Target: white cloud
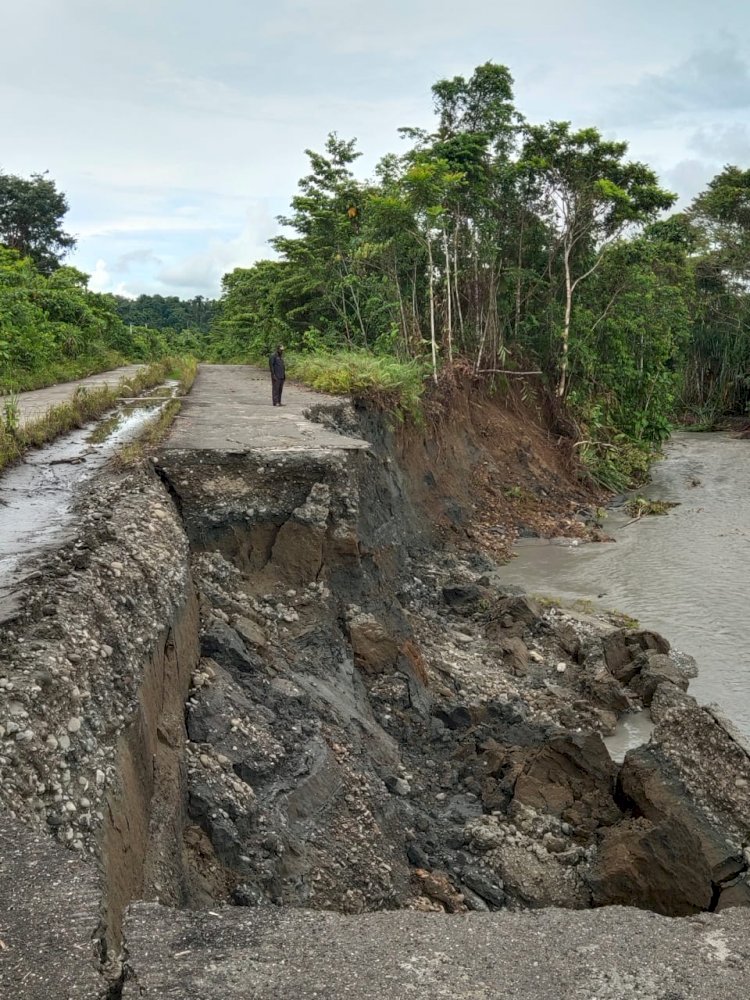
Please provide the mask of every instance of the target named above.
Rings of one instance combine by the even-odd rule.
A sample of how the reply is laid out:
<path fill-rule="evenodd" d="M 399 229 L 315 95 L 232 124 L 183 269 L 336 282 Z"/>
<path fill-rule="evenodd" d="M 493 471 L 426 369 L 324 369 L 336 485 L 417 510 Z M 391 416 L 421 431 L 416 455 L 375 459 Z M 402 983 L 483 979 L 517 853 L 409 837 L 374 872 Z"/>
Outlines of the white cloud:
<path fill-rule="evenodd" d="M 664 172 L 664 179 L 672 190 L 676 191 L 680 197 L 677 208 L 684 208 L 707 184 L 717 171 L 714 165 L 705 161 L 692 158 L 687 158 L 680 161 Z"/>
<path fill-rule="evenodd" d="M 696 131 L 691 137 L 688 144 L 691 149 L 700 154 L 722 164 L 729 162 L 737 164 L 741 166 L 750 167 L 750 127 L 744 122 L 717 123 L 704 126 Z"/>
<path fill-rule="evenodd" d="M 135 294 L 129 291 L 123 282 L 114 282 L 113 278 L 108 269 L 107 262 L 102 259 L 98 259 L 93 271 L 89 277 L 88 287 L 91 291 L 103 293 L 106 292 L 111 293 L 129 298 L 136 298 Z"/>
<path fill-rule="evenodd" d="M 645 73 L 635 84 L 621 87 L 608 114 L 609 118 L 618 124 L 638 124 L 663 122 L 678 116 L 694 116 L 698 113 L 744 109 L 750 107 L 750 70 L 747 60 L 734 43 L 696 50 L 679 62 L 656 72 Z"/>
<path fill-rule="evenodd" d="M 205 294 L 214 294 L 223 275 L 237 267 L 247 267 L 259 259 L 273 257 L 273 252 L 267 242 L 278 229 L 278 225 L 264 206 L 256 206 L 247 212 L 246 222 L 241 234 L 225 239 L 211 239 L 205 249 L 178 259 L 166 265 L 157 272 L 158 280 L 166 286 L 175 289 L 199 289 Z"/>
<path fill-rule="evenodd" d="M 104 219 L 77 227 L 77 235 L 79 239 L 113 236 L 117 234 L 134 234 L 196 232 L 209 233 L 213 231 L 220 231 L 223 227 L 205 219 L 185 218 L 176 213 L 153 216 L 142 216 L 136 215 L 114 219 Z"/>
<path fill-rule="evenodd" d="M 284 210 L 307 166 L 305 147 L 320 149 L 329 130 L 358 138 L 364 154 L 357 169 L 366 174 L 383 153 L 404 148 L 395 131 L 401 125 L 430 125 L 432 83 L 438 78 L 462 74 L 488 59 L 507 64 L 516 80 L 519 109 L 533 119 L 568 118 L 584 126 L 595 121 L 631 143 L 634 156 L 652 159 L 664 177 L 673 174 L 687 197 L 702 168 L 684 164 L 742 159 L 742 135 L 729 125 L 747 109 L 750 81 L 744 40 L 750 36 L 750 8 L 733 0 L 629 0 L 626 12 L 619 0 L 537 0 L 524 4 L 500 0 L 380 0 L 242 0 L 26 0 L 5 7 L 0 35 L 0 168 L 22 174 L 48 169 L 72 205 L 66 227 L 80 239 L 70 262 L 92 273 L 93 286 L 141 292 L 217 294 L 223 271 L 270 254 L 264 240 L 274 231 L 273 215 Z M 732 25 L 731 40 L 716 40 L 716 25 Z M 267 218 L 256 215 L 243 224 L 247 204 L 261 207 Z"/>

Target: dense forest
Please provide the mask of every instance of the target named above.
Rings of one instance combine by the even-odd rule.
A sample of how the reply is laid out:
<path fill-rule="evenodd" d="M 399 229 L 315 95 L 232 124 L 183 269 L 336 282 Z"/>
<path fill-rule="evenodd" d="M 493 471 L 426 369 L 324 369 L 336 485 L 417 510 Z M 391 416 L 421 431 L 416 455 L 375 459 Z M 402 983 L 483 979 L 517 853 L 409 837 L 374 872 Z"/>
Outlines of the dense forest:
<path fill-rule="evenodd" d="M 90 292 L 87 275 L 62 263 L 76 240 L 61 227 L 68 208 L 67 200 L 46 175 L 37 174 L 28 179 L 0 173 L 0 391 L 19 391 L 113 367 L 127 360 L 155 360 L 174 353 L 204 353 L 205 339 L 216 313 L 216 302 L 199 296 L 187 302 L 174 297 L 143 295 L 134 300 Z"/>
<path fill-rule="evenodd" d="M 331 133 L 322 152 L 308 151 L 310 166 L 272 244 L 275 257 L 225 275 L 220 301 L 143 295 L 133 301 L 87 291 L 85 275 L 60 263 L 75 241 L 60 227 L 68 204 L 46 175 L 24 179 L 0 175 L 0 385 L 22 387 L 121 358 L 146 359 L 180 351 L 219 361 L 258 359 L 280 340 L 297 355 L 297 372 L 328 369 L 330 386 L 347 388 L 357 370 L 376 380 L 407 372 L 410 387 L 469 376 L 500 392 L 511 383 L 545 400 L 560 427 L 575 438 L 580 454 L 598 480 L 616 488 L 640 473 L 675 419 L 708 426 L 722 415 L 747 413 L 750 397 L 750 171 L 728 165 L 683 212 L 674 212 L 675 198 L 647 165 L 628 159 L 626 143 L 606 139 L 594 128 L 576 129 L 566 122 L 530 123 L 515 108 L 512 77 L 506 67 L 488 62 L 468 77 L 439 81 L 433 88 L 435 119 L 432 130 L 403 127 L 404 151 L 384 155 L 370 179 L 356 176 L 357 144 Z"/>
<path fill-rule="evenodd" d="M 750 172 L 728 166 L 686 212 L 667 215 L 675 200 L 647 165 L 628 160 L 626 143 L 605 140 L 595 128 L 575 129 L 566 122 L 528 123 L 514 106 L 511 76 L 505 67 L 489 63 L 477 68 L 471 77 L 442 80 L 433 87 L 436 120 L 432 131 L 403 127 L 407 151 L 384 156 L 370 181 L 355 178 L 356 144 L 331 134 L 323 153 L 308 151 L 311 172 L 301 180 L 281 235 L 272 241 L 277 257 L 230 273 L 224 279 L 221 314 L 214 328 L 214 350 L 223 358 L 256 356 L 280 339 L 299 351 L 354 349 L 426 360 L 433 375 L 457 360 L 491 380 L 523 378 L 544 389 L 574 423 L 583 455 L 600 479 L 615 486 L 638 468 L 677 417 L 708 424 L 720 414 L 745 412 L 750 398 L 750 301 L 746 286 L 750 264 Z"/>

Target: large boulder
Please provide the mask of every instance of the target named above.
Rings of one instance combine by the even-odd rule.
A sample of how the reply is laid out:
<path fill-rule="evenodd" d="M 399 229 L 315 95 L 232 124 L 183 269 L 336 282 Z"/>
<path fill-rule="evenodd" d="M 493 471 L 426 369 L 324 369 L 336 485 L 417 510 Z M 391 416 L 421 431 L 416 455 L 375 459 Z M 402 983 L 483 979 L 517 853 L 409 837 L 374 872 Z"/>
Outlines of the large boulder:
<path fill-rule="evenodd" d="M 689 680 L 682 672 L 676 662 L 667 655 L 654 652 L 642 653 L 638 660 L 640 668 L 630 682 L 630 686 L 640 698 L 645 706 L 650 706 L 657 690 L 662 684 L 669 683 L 685 691 L 688 687 Z"/>
<path fill-rule="evenodd" d="M 539 603 L 534 599 L 524 595 L 512 595 L 499 600 L 497 607 L 497 612 L 503 619 L 522 624 L 528 627 L 536 624 L 542 619 L 542 609 Z"/>
<path fill-rule="evenodd" d="M 696 842 L 687 859 L 697 870 L 707 866 L 712 881 L 718 888 L 735 879 L 747 866 L 743 850 L 750 823 L 750 761 L 744 749 L 709 710 L 689 705 L 684 708 L 671 711 L 657 728 L 651 743 L 627 753 L 620 773 L 619 784 L 620 793 L 638 815 L 644 816 L 656 825 L 667 822 L 685 827 L 695 834 Z"/>
<path fill-rule="evenodd" d="M 263 667 L 263 662 L 257 654 L 249 650 L 236 630 L 219 618 L 212 618 L 205 627 L 201 636 L 201 655 L 211 658 L 224 667 L 233 668 L 241 672 L 253 671 Z"/>
<path fill-rule="evenodd" d="M 366 674 L 377 674 L 395 669 L 400 655 L 400 642 L 373 614 L 359 613 L 352 616 L 348 623 L 349 636 L 356 665 Z"/>
<path fill-rule="evenodd" d="M 513 803 L 551 814 L 570 824 L 574 829 L 589 832 L 600 826 L 615 823 L 621 818 L 621 813 L 614 800 L 616 769 L 599 734 L 571 733 L 553 737 L 540 746 L 526 751 L 513 791 Z"/>
<path fill-rule="evenodd" d="M 651 652 L 666 654 L 670 652 L 670 643 L 657 633 L 651 631 L 622 629 L 611 633 L 602 639 L 602 644 L 605 660 L 609 670 L 617 680 L 627 685 L 640 670 L 643 664 L 639 658 L 642 653 Z"/>
<path fill-rule="evenodd" d="M 696 699 L 686 693 L 682 687 L 666 682 L 658 686 L 654 694 L 649 707 L 650 716 L 654 723 L 660 723 L 666 720 L 672 712 L 679 712 L 687 708 L 697 707 Z"/>
<path fill-rule="evenodd" d="M 448 607 L 457 614 L 466 615 L 474 614 L 487 606 L 489 592 L 484 588 L 474 584 L 455 584 L 443 587 L 442 592 L 443 598 Z"/>
<path fill-rule="evenodd" d="M 708 909 L 712 900 L 712 871 L 700 848 L 699 839 L 691 829 L 677 820 L 667 820 L 656 824 L 644 817 L 628 820 L 601 831 L 599 848 L 586 879 L 591 889 L 593 903 L 597 906 L 613 905 L 632 906 L 655 911 L 667 916 L 684 916 Z"/>
<path fill-rule="evenodd" d="M 265 633 L 259 624 L 248 617 L 244 616 L 237 616 L 232 623 L 235 630 L 247 646 L 257 649 L 264 649 L 267 645 L 267 638 Z"/>

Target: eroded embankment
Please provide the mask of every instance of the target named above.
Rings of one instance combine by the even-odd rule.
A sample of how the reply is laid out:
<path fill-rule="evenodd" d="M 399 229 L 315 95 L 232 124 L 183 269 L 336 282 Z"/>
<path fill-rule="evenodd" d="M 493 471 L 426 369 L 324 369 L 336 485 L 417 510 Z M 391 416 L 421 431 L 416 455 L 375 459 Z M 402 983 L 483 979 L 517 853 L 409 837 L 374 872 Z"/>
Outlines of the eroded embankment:
<path fill-rule="evenodd" d="M 351 435 L 349 443 L 236 451 L 165 447 L 156 468 L 98 477 L 81 512 L 78 538 L 40 563 L 23 611 L 2 637 L 0 792 L 5 810 L 101 865 L 101 917 L 93 937 L 119 991 L 122 914 L 136 898 L 197 910 L 230 901 L 271 915 L 277 905 L 344 911 L 406 908 L 446 912 L 627 903 L 669 914 L 688 914 L 747 901 L 745 838 L 750 825 L 750 760 L 727 726 L 684 694 L 691 665 L 658 636 L 547 608 L 496 587 L 493 564 L 478 553 L 459 556 L 437 546 L 421 500 L 426 484 L 397 459 L 419 441 L 396 444 L 382 423 L 337 404 L 316 415 Z M 601 740 L 622 712 L 646 703 L 659 724 L 652 745 L 630 754 L 622 768 L 612 763 Z M 127 959 L 134 979 L 146 957 L 142 944 Z M 170 911 L 148 910 L 154 937 Z"/>

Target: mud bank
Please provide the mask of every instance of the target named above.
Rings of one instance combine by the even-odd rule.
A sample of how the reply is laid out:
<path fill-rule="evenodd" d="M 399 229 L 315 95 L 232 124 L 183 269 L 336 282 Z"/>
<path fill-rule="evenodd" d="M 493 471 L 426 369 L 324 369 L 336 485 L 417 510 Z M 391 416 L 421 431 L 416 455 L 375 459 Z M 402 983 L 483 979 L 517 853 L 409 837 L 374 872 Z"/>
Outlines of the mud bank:
<path fill-rule="evenodd" d="M 196 437 L 200 392 L 151 468 L 99 475 L 80 509 L 77 537 L 37 563 L 21 613 L 0 639 L 0 792 L 3 842 L 60 842 L 40 849 L 40 866 L 58 872 L 49 891 L 62 925 L 68 912 L 88 915 L 65 926 L 61 963 L 70 973 L 69 997 L 93 995 L 78 967 L 99 968 L 101 996 L 286 997 L 281 977 L 243 978 L 235 958 L 243 934 L 283 952 L 297 932 L 291 910 L 335 910 L 346 918 L 300 913 L 317 960 L 338 936 L 382 934 L 383 950 L 399 921 L 417 936 L 425 913 L 364 915 L 373 909 L 475 915 L 472 920 L 496 920 L 488 911 L 504 910 L 497 933 L 526 934 L 529 908 L 539 909 L 538 927 L 554 934 L 562 918 L 547 906 L 581 909 L 622 903 L 674 917 L 747 904 L 745 835 L 750 826 L 750 758 L 730 726 L 686 695 L 691 666 L 661 636 L 545 606 L 499 586 L 494 564 L 481 552 L 454 552 L 441 544 L 424 509 L 425 475 L 398 459 L 427 445 L 394 437 L 381 420 L 342 404 L 315 404 L 315 424 L 292 415 L 287 442 L 278 434 L 220 448 Z M 19 853 L 3 851 L 0 885 L 6 898 L 0 980 L 11 996 L 46 997 L 49 983 L 34 965 L 34 927 L 45 920 L 45 892 L 24 897 Z M 611 959 L 603 944 L 612 933 L 651 935 L 653 914 L 595 910 L 587 918 L 601 939 L 590 977 L 604 997 L 651 995 L 622 957 L 620 980 L 601 980 Z M 614 765 L 602 740 L 621 714 L 647 705 L 658 724 L 651 744 Z M 461 949 L 462 923 L 446 916 L 423 931 L 445 955 Z M 697 955 L 678 934 L 688 972 L 681 997 L 703 996 L 705 953 Z M 534 973 L 562 996 L 578 996 L 552 960 Z M 728 958 L 738 946 L 719 915 L 705 915 Z M 80 891 L 65 892 L 69 856 L 80 875 Z M 496 990 L 479 958 L 470 975 Z M 343 995 L 352 973 L 347 965 L 330 995 Z M 204 977 L 206 967 L 223 976 L 219 994 Z M 263 956 L 254 943 L 242 962 L 268 962 Z M 436 476 L 430 496 L 450 494 Z M 398 989 L 410 990 L 403 968 Z"/>

